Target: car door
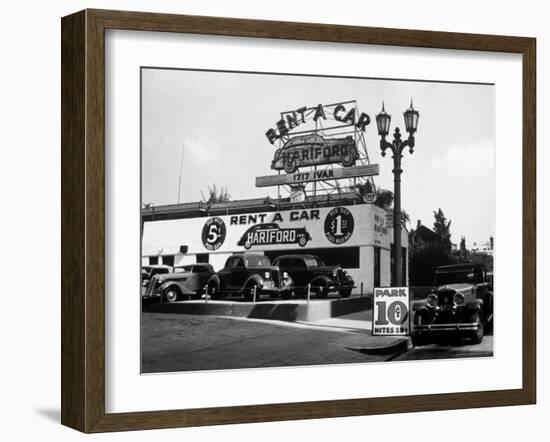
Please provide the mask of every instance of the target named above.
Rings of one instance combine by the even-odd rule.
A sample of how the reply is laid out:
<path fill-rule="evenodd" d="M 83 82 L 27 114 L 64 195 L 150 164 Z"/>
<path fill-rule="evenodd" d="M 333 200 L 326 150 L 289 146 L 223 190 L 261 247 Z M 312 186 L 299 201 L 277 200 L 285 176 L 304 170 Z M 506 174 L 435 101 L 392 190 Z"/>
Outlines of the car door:
<path fill-rule="evenodd" d="M 247 278 L 247 273 L 245 265 L 244 258 L 240 256 L 233 258 L 232 266 L 230 270 L 230 278 L 229 276 L 230 286 L 231 290 L 240 290 L 244 284 Z"/>
<path fill-rule="evenodd" d="M 193 272 L 196 273 L 199 287 L 202 288 L 206 285 L 211 275 L 210 271 L 209 271 L 208 267 L 199 265 L 193 267 Z"/>
<path fill-rule="evenodd" d="M 225 266 L 217 274 L 220 281 L 220 290 L 231 290 L 231 283 L 230 279 L 232 274 L 233 263 L 236 257 L 229 257 L 226 262 Z"/>
<path fill-rule="evenodd" d="M 303 259 L 299 258 L 294 258 L 290 260 L 290 266 L 291 270 L 289 273 L 293 279 L 295 286 L 300 287 L 305 287 L 309 283 L 311 278 L 309 277 L 305 263 Z"/>

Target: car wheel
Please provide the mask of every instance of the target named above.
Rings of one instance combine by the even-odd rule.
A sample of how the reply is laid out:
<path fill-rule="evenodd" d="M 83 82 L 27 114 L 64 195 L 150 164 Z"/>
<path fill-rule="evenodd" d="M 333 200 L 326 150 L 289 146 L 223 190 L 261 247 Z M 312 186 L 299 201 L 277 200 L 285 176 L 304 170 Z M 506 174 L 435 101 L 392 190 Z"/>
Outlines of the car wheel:
<path fill-rule="evenodd" d="M 342 165 L 345 167 L 349 167 L 354 165 L 356 160 L 356 158 L 355 151 L 351 151 L 344 155 L 342 159 Z"/>
<path fill-rule="evenodd" d="M 164 292 L 164 297 L 165 301 L 170 303 L 175 302 L 179 300 L 179 294 L 178 290 L 172 287 L 167 289 Z"/>
<path fill-rule="evenodd" d="M 474 344 L 479 344 L 482 342 L 484 335 L 485 324 L 482 317 L 481 313 L 477 313 L 473 318 L 472 322 L 476 322 L 479 324 L 478 329 L 477 331 L 473 332 L 470 338 L 471 343 Z"/>
<path fill-rule="evenodd" d="M 208 283 L 207 290 L 207 295 L 212 299 L 219 299 L 220 297 L 220 293 L 219 286 L 216 281 L 211 281 Z"/>
<path fill-rule="evenodd" d="M 292 291 L 288 290 L 286 290 L 281 292 L 281 299 L 286 300 L 290 299 L 292 295 Z"/>
<path fill-rule="evenodd" d="M 429 343 L 429 339 L 425 334 L 413 332 L 411 336 L 412 346 L 421 346 L 425 345 Z M 420 325 L 428 324 L 430 321 L 427 316 L 427 312 L 420 311 L 415 312 L 414 320 L 413 322 L 415 326 Z"/>
<path fill-rule="evenodd" d="M 327 298 L 329 291 L 327 286 L 320 286 L 316 296 L 317 298 L 322 299 Z"/>
<path fill-rule="evenodd" d="M 343 298 L 347 298 L 351 295 L 352 289 L 345 289 L 347 290 L 343 290 L 340 292 L 340 296 Z"/>
<path fill-rule="evenodd" d="M 411 342 L 414 347 L 426 345 L 428 343 L 426 337 L 417 334 L 413 334 L 412 336 L 411 334 Z"/>
<path fill-rule="evenodd" d="M 255 284 L 251 284 L 245 288 L 243 292 L 243 295 L 246 302 L 253 302 L 254 300 L 254 292 L 256 289 L 256 302 L 259 298 L 260 293 L 259 291 L 259 287 Z"/>
<path fill-rule="evenodd" d="M 295 172 L 297 168 L 297 165 L 295 160 L 293 159 L 288 159 L 284 164 L 284 169 L 286 173 L 290 174 Z"/>

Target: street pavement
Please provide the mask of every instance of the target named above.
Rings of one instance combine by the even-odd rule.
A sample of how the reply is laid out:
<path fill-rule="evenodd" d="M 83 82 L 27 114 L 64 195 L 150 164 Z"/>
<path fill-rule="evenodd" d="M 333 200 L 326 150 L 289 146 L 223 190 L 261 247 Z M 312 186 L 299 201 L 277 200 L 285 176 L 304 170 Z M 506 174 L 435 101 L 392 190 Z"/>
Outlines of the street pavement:
<path fill-rule="evenodd" d="M 141 322 L 142 328 L 142 373 L 269 367 L 320 365 L 325 364 L 378 362 L 387 360 L 395 356 L 399 352 L 359 351 L 367 347 L 379 348 L 393 342 L 402 342 L 402 338 L 373 337 L 363 326 L 364 319 L 358 314 L 351 315 L 354 319 L 340 327 L 311 323 L 297 323 L 268 320 L 254 320 L 242 318 L 179 314 L 143 313 Z"/>
<path fill-rule="evenodd" d="M 313 322 L 291 322 L 233 317 L 143 312 L 141 316 L 142 348 L 142 373 L 148 373 L 270 367 L 298 366 L 395 361 L 468 357 L 486 357 L 493 355 L 493 335 L 486 336 L 481 344 L 475 345 L 464 343 L 449 345 L 432 344 L 413 348 L 407 347 L 409 340 L 405 337 L 371 336 L 372 309 L 339 317 Z"/>
<path fill-rule="evenodd" d="M 431 344 L 412 348 L 411 350 L 405 353 L 396 356 L 391 360 L 399 361 L 414 360 L 437 359 L 462 358 L 489 357 L 493 356 L 493 335 L 486 335 L 481 343 L 476 345 L 469 344 L 466 342 L 456 344 L 448 345 Z"/>

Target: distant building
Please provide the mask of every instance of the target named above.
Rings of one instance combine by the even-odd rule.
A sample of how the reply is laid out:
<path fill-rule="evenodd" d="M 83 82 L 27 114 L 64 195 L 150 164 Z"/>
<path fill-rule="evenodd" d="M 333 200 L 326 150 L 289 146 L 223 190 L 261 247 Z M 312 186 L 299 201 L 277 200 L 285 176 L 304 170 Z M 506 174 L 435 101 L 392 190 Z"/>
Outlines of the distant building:
<path fill-rule="evenodd" d="M 471 253 L 479 253 L 493 256 L 494 244 L 494 238 L 491 236 L 488 241 L 476 242 L 475 241 L 470 249 Z"/>
<path fill-rule="evenodd" d="M 425 226 L 421 223 L 421 220 L 417 220 L 417 224 L 416 229 L 411 230 L 410 235 L 410 247 L 411 251 L 414 251 L 424 247 L 424 246 L 437 244 L 442 240 L 441 236 L 429 228 Z"/>

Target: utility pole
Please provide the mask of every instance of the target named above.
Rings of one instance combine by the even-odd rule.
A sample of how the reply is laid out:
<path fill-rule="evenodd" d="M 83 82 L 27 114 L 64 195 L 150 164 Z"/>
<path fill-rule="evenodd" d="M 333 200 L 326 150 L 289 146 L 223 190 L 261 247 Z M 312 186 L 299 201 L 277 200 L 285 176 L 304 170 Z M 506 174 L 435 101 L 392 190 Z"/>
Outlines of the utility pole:
<path fill-rule="evenodd" d="M 184 144 L 182 144 L 181 156 L 180 167 L 179 179 L 178 190 L 178 197 L 177 201 L 178 205 L 180 203 L 181 189 L 181 184 L 183 168 L 184 147 Z"/>

